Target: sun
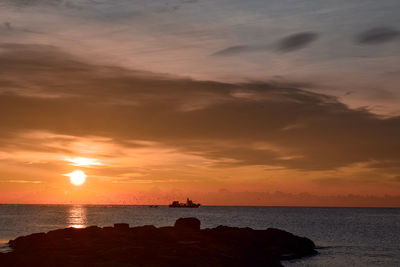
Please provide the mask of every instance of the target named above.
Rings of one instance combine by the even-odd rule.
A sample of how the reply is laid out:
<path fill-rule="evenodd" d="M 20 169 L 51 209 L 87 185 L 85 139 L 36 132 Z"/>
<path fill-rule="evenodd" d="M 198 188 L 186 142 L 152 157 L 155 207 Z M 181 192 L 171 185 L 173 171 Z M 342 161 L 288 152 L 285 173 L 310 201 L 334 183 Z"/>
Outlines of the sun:
<path fill-rule="evenodd" d="M 85 183 L 87 175 L 82 171 L 78 170 L 76 170 L 70 173 L 64 175 L 68 177 L 69 175 L 71 184 L 78 186 L 83 185 L 81 184 Z"/>

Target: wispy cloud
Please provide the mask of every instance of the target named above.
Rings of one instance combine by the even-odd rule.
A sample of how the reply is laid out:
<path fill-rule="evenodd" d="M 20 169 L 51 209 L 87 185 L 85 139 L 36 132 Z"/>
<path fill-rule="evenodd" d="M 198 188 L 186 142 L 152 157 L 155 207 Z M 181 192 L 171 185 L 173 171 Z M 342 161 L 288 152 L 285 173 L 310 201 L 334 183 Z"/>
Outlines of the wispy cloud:
<path fill-rule="evenodd" d="M 30 184 L 38 184 L 42 183 L 42 181 L 36 180 L 1 180 L 0 178 L 0 182 L 11 183 L 15 183 Z"/>
<path fill-rule="evenodd" d="M 72 166 L 83 166 L 88 167 L 97 166 L 101 166 L 104 164 L 100 162 L 99 161 L 98 159 L 81 157 L 74 157 L 72 158 L 67 158 L 65 159 L 66 161 L 71 163 Z"/>
<path fill-rule="evenodd" d="M 356 40 L 358 44 L 370 45 L 374 45 L 389 42 L 394 40 L 400 37 L 400 31 L 390 27 L 376 27 L 378 28 L 373 28 L 363 32 L 358 36 Z"/>
<path fill-rule="evenodd" d="M 302 32 L 300 33 L 293 34 L 282 39 L 277 42 L 277 44 L 253 45 L 247 44 L 249 45 L 239 45 L 231 46 L 215 52 L 211 56 L 232 56 L 241 54 L 245 53 L 256 52 L 271 52 L 275 50 L 281 52 L 290 52 L 302 49 L 310 44 L 318 38 L 319 34 L 311 32 Z"/>
<path fill-rule="evenodd" d="M 303 48 L 310 44 L 318 38 L 318 34 L 313 32 L 302 32 L 300 33 L 293 34 L 291 35 L 286 37 L 279 41 L 277 46 L 277 50 L 281 52 L 289 52 L 298 50 Z"/>
<path fill-rule="evenodd" d="M 231 46 L 218 51 L 212 54 L 212 56 L 229 56 L 247 52 L 252 51 L 254 51 L 254 48 L 248 45 L 237 45 L 235 46 Z"/>

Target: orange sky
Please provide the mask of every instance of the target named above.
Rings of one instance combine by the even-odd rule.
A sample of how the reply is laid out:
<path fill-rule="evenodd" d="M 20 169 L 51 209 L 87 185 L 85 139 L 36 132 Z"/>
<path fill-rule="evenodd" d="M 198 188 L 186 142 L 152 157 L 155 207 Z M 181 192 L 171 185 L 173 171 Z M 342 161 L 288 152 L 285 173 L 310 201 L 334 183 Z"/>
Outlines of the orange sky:
<path fill-rule="evenodd" d="M 352 110 L 333 97 L 310 92 L 287 84 L 267 83 L 251 83 L 239 84 L 197 81 L 131 71 L 83 63 L 53 48 L 24 46 L 12 47 L 3 46 L 2 62 L 8 62 L 7 77 L 21 77 L 12 81 L 22 85 L 20 92 L 5 92 L 0 96 L 2 120 L 0 163 L 1 203 L 94 203 L 165 204 L 174 199 L 183 199 L 188 195 L 205 204 L 250 205 L 397 205 L 399 185 L 399 157 L 397 148 L 400 129 L 399 118 L 381 118 L 365 110 Z M 78 187 L 71 184 L 65 175 L 79 169 L 87 174 L 86 183 Z M 53 56 L 47 59 L 37 58 L 45 51 Z M 370 196 L 362 200 L 350 195 Z M 29 91 L 33 85 L 41 89 Z"/>
<path fill-rule="evenodd" d="M 70 5 L 24 4 L 14 6 L 7 2 L 0 13 L 6 20 L 0 31 L 0 185 L 0 203 L 164 204 L 189 197 L 205 205 L 375 206 L 400 206 L 400 124 L 398 62 L 399 58 L 396 18 L 391 12 L 399 3 L 389 1 L 394 7 L 376 12 L 385 12 L 386 27 L 376 28 L 364 21 L 364 17 L 380 21 L 361 7 L 359 15 L 350 16 L 328 5 L 315 7 L 347 22 L 351 32 L 336 27 L 327 15 L 315 29 L 313 21 L 319 13 L 308 12 L 307 3 L 300 1 L 295 17 L 286 6 L 274 7 L 254 1 L 244 8 L 239 1 L 232 1 L 232 6 L 205 13 L 197 1 L 176 3 L 176 8 L 147 4 L 139 7 L 125 2 L 115 6 L 96 6 L 72 1 Z M 87 174 L 85 183 L 79 186 L 71 184 L 69 174 L 78 170 Z M 265 17 L 257 11 L 264 8 L 277 12 Z M 243 13 L 237 13 L 235 6 L 243 8 Z M 205 6 L 215 5 L 210 1 L 204 1 Z"/>

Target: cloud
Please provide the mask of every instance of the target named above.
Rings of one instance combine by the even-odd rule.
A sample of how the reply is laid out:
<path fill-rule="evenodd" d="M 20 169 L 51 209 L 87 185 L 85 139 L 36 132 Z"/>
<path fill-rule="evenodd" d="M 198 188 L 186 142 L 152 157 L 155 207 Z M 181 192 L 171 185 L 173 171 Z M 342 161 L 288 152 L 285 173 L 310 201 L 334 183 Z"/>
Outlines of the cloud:
<path fill-rule="evenodd" d="M 11 31 L 12 30 L 11 23 L 9 22 L 4 22 L 4 25 L 5 29 Z"/>
<path fill-rule="evenodd" d="M 212 54 L 211 56 L 232 56 L 245 53 L 258 52 L 262 52 L 271 50 L 272 45 L 239 45 L 235 46 L 231 46 L 227 48 L 218 51 Z"/>
<path fill-rule="evenodd" d="M 276 49 L 281 52 L 289 52 L 301 49 L 305 47 L 318 38 L 318 34 L 311 32 L 303 32 L 288 36 L 280 40 L 276 46 Z M 237 45 L 235 46 L 231 46 L 218 51 L 212 54 L 212 56 L 231 56 L 244 53 L 266 51 L 270 50 L 275 46 L 271 45 Z"/>
<path fill-rule="evenodd" d="M 301 49 L 305 47 L 314 41 L 318 38 L 318 34 L 317 33 L 309 32 L 300 32 L 302 33 L 298 33 L 290 35 L 280 40 L 277 46 L 277 50 L 281 52 L 289 52 Z"/>
<path fill-rule="evenodd" d="M 316 179 L 313 180 L 314 183 L 324 186 L 333 186 L 338 184 L 343 183 L 343 179 L 331 177 L 328 178 Z"/>
<path fill-rule="evenodd" d="M 393 28 L 389 27 L 376 27 L 378 28 L 373 28 L 368 30 L 361 33 L 357 36 L 356 41 L 358 44 L 367 45 L 372 45 L 384 43 L 394 40 L 400 36 L 400 32 Z"/>
<path fill-rule="evenodd" d="M 12 183 L 16 183 L 31 184 L 38 184 L 42 183 L 42 181 L 34 180 L 0 180 L 0 182 Z"/>
<path fill-rule="evenodd" d="M 389 169 L 398 165 L 400 161 L 400 148 L 400 117 L 381 118 L 363 109 L 357 110 L 351 109 L 332 96 L 310 92 L 290 84 L 261 82 L 233 83 L 198 81 L 115 67 L 91 64 L 51 46 L 2 44 L 0 48 L 0 67 L 3 71 L 0 81 L 4 85 L 0 90 L 0 146 L 5 147 L 12 140 L 17 145 L 16 134 L 31 131 L 43 131 L 61 135 L 85 137 L 96 136 L 107 138 L 127 147 L 132 140 L 143 140 L 155 143 L 182 153 L 200 156 L 219 166 L 267 165 L 303 170 L 328 170 L 361 162 L 387 162 L 385 166 L 376 165 L 376 168 Z M 264 147 L 258 144 L 271 144 Z"/>
<path fill-rule="evenodd" d="M 172 12 L 176 11 L 181 8 L 185 5 L 192 4 L 194 4 L 198 2 L 198 0 L 177 0 L 175 1 L 170 1 L 163 3 L 159 6 L 157 6 L 155 10 L 158 12 L 162 13 L 163 12 Z"/>
<path fill-rule="evenodd" d="M 195 199 L 206 199 L 207 201 L 206 205 L 214 204 L 215 205 L 253 205 L 276 206 L 329 206 L 336 207 L 353 205 L 351 206 L 370 207 L 399 207 L 400 195 L 370 196 L 355 194 L 340 194 L 329 196 L 324 196 L 316 194 L 312 194 L 304 192 L 295 194 L 278 191 L 272 192 L 250 191 L 232 191 L 224 189 L 221 189 L 216 192 L 210 192 L 205 196 L 199 193 L 195 194 L 192 194 Z M 182 193 L 182 198 L 185 196 Z"/>
<path fill-rule="evenodd" d="M 229 56 L 239 54 L 245 52 L 252 51 L 251 46 L 245 45 L 239 45 L 235 46 L 231 46 L 227 48 L 220 50 L 212 54 L 212 56 Z"/>

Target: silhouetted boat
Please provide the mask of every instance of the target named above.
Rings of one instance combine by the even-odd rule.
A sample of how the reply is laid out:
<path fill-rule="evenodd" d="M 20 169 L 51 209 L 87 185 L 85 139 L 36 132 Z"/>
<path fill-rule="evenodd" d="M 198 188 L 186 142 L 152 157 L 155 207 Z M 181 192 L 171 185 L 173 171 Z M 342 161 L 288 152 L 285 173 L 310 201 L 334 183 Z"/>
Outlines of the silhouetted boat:
<path fill-rule="evenodd" d="M 178 201 L 173 201 L 172 204 L 169 205 L 170 208 L 197 208 L 202 204 L 196 203 L 195 203 L 191 200 L 188 197 L 186 203 L 181 203 Z"/>

